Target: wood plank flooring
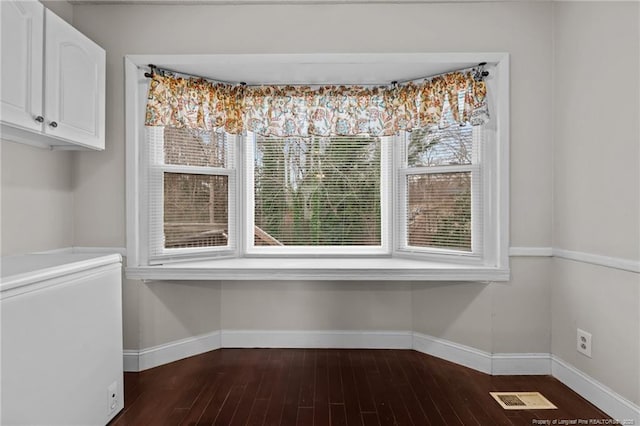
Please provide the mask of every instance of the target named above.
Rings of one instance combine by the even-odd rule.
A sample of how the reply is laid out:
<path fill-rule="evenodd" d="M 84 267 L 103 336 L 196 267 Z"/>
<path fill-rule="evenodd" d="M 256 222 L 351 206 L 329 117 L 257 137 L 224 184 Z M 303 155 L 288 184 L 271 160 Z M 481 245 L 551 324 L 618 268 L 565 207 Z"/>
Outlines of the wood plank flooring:
<path fill-rule="evenodd" d="M 548 376 L 491 376 L 411 350 L 273 349 L 221 349 L 138 373 L 125 373 L 125 408 L 110 424 L 114 426 L 135 425 L 344 425 L 352 426 L 420 425 L 523 425 L 542 424 L 541 420 L 606 419 L 606 415 L 555 379 Z M 559 410 L 530 410 L 504 411 L 489 395 L 489 391 L 539 391 L 557 406 Z"/>

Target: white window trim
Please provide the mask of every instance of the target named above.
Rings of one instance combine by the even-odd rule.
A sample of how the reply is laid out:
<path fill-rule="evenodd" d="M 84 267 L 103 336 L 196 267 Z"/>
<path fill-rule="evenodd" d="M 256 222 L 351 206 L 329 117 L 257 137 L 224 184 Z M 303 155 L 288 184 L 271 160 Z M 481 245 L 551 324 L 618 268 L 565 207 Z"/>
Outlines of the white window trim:
<path fill-rule="evenodd" d="M 397 255 L 417 259 L 426 259 L 434 261 L 460 263 L 472 266 L 485 266 L 489 264 L 497 264 L 495 246 L 496 229 L 499 224 L 495 221 L 485 220 L 483 216 L 492 209 L 492 200 L 497 188 L 491 188 L 491 172 L 495 167 L 496 160 L 493 149 L 495 138 L 495 131 L 486 128 L 481 131 L 488 135 L 482 141 L 473 143 L 473 157 L 472 164 L 436 166 L 408 167 L 402 163 L 405 158 L 406 141 L 398 145 L 397 153 L 398 162 L 396 166 L 396 200 L 397 204 L 396 233 L 398 239 L 395 251 Z M 405 181 L 408 176 L 418 174 L 446 173 L 448 172 L 468 172 L 472 174 L 472 193 L 478 190 L 473 186 L 480 185 L 477 180 L 481 181 L 482 195 L 478 196 L 473 195 L 472 208 L 472 249 L 468 252 L 445 248 L 409 246 L 405 244 L 407 240 L 406 186 Z M 478 137 L 474 132 L 473 138 Z M 480 220 L 480 224 L 475 223 Z"/>
<path fill-rule="evenodd" d="M 144 246 L 147 253 L 147 264 L 152 265 L 160 265 L 188 260 L 230 257 L 237 255 L 237 250 L 235 245 L 237 228 L 235 224 L 237 220 L 235 192 L 232 188 L 236 188 L 235 148 L 238 144 L 236 135 L 227 135 L 231 156 L 234 160 L 233 167 L 190 166 L 186 165 L 164 164 L 162 157 L 156 158 L 160 153 L 156 150 L 152 152 L 146 147 L 140 147 L 145 156 L 154 157 L 145 163 L 149 170 L 140 170 L 146 180 L 157 179 L 160 184 L 156 186 L 146 185 L 146 197 L 139 201 L 142 213 L 141 217 L 148 218 L 149 205 L 161 205 L 163 197 L 164 173 L 177 173 L 220 176 L 226 176 L 228 180 L 228 193 L 229 239 L 230 245 L 219 246 L 177 248 L 165 248 L 161 236 L 164 222 L 162 216 L 164 212 L 160 211 L 155 221 L 151 220 L 139 221 L 141 225 L 157 238 L 147 237 L 149 244 Z M 154 138 L 164 137 L 163 131 L 156 128 Z M 150 246 L 156 246 L 155 254 L 150 254 Z"/>
<path fill-rule="evenodd" d="M 473 164 L 434 166 L 408 167 L 404 165 L 396 165 L 397 180 L 396 185 L 396 197 L 398 205 L 397 229 L 395 234 L 400 237 L 395 251 L 401 254 L 414 254 L 422 256 L 458 256 L 462 259 L 480 259 L 480 252 L 483 247 L 478 247 L 481 242 L 479 236 L 479 226 L 472 224 L 472 250 L 468 252 L 444 248 L 408 246 L 407 241 L 407 231 L 406 188 L 406 179 L 412 175 L 433 174 L 459 172 L 471 172 L 472 180 L 482 171 L 478 169 L 477 160 L 478 145 L 474 143 Z M 474 223 L 481 207 L 477 204 L 486 204 L 488 199 L 476 200 L 473 196 L 471 219 Z M 404 161 L 406 153 L 403 149 L 407 146 L 406 140 L 409 134 L 405 134 L 402 142 L 398 144 L 398 150 L 403 152 L 399 155 L 400 161 Z"/>
<path fill-rule="evenodd" d="M 324 257 L 347 256 L 388 256 L 392 253 L 390 241 L 391 237 L 390 226 L 392 219 L 391 213 L 392 197 L 390 196 L 392 185 L 389 169 L 386 165 L 391 163 L 393 157 L 392 146 L 394 142 L 392 137 L 381 137 L 381 173 L 380 177 L 381 225 L 381 245 L 375 246 L 288 246 L 273 247 L 254 246 L 254 235 L 245 231 L 243 252 L 245 257 L 299 257 L 320 256 Z M 253 145 L 255 135 L 250 132 L 242 142 L 245 153 L 243 163 L 245 167 L 245 182 L 253 180 L 254 176 L 253 160 L 254 156 Z M 254 209 L 250 206 L 254 206 L 254 192 L 246 187 L 241 192 L 245 192 L 244 203 L 246 207 L 244 217 L 244 230 L 253 229 L 255 221 Z"/>
<path fill-rule="evenodd" d="M 509 221 L 509 55 L 505 53 L 479 53 L 429 54 L 422 54 L 300 55 L 130 55 L 124 57 L 125 73 L 126 140 L 126 209 L 127 277 L 138 279 L 192 280 L 303 279 L 340 280 L 499 281 L 507 281 L 510 275 L 508 257 Z M 329 258 L 254 258 L 247 256 L 237 257 L 246 251 L 246 239 L 242 234 L 245 220 L 236 220 L 237 250 L 231 254 L 234 258 L 206 260 L 149 266 L 145 232 L 144 198 L 140 195 L 141 181 L 140 145 L 144 140 L 144 101 L 146 94 L 139 87 L 146 80 L 138 69 L 149 63 L 160 63 L 184 64 L 235 60 L 240 65 L 269 57 L 273 61 L 289 64 L 310 62 L 321 63 L 363 63 L 391 62 L 400 65 L 404 62 L 465 63 L 487 62 L 495 64 L 493 79 L 494 90 L 489 90 L 492 113 L 496 119 L 495 138 L 496 151 L 488 154 L 495 158 L 495 169 L 482 168 L 491 180 L 495 178 L 495 199 L 483 213 L 491 220 L 485 220 L 485 236 L 491 235 L 493 240 L 486 245 L 493 253 L 490 264 L 468 263 L 468 256 L 443 251 L 442 257 L 435 252 L 427 259 L 414 257 L 409 253 L 402 257 L 394 256 L 381 258 L 341 255 Z M 246 217 L 246 200 L 240 199 L 242 191 L 238 191 L 237 205 L 239 217 Z M 240 168 L 235 176 L 238 187 L 243 187 L 245 171 Z M 397 175 L 388 180 L 397 188 Z M 395 241 L 389 241 L 390 247 L 395 247 Z M 243 156 L 243 151 L 237 151 L 236 156 Z M 390 210 L 388 218 L 394 216 Z M 395 201 L 386 203 L 391 206 Z"/>

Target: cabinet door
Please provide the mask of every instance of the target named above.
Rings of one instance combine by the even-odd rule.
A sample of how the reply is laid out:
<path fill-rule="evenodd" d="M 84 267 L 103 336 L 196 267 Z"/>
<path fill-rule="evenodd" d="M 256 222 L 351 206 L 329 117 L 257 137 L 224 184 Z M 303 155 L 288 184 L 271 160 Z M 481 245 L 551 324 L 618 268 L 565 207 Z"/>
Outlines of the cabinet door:
<path fill-rule="evenodd" d="M 53 137 L 64 139 L 78 144 L 97 149 L 104 149 L 105 115 L 105 52 L 102 48 L 50 11 L 46 9 L 45 17 L 45 133 Z"/>
<path fill-rule="evenodd" d="M 0 117 L 3 123 L 26 129 L 41 131 L 43 112 L 42 108 L 43 60 L 43 22 L 44 7 L 39 1 L 25 1 L 5 0 L 0 2 L 1 59 L 0 102 Z"/>

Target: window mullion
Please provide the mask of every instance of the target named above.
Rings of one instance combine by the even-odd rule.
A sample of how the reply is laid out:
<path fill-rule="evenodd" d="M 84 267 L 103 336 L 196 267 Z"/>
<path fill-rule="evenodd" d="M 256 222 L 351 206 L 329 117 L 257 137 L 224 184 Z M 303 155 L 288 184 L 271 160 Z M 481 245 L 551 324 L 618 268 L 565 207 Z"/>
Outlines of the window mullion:
<path fill-rule="evenodd" d="M 387 253 L 392 253 L 394 245 L 394 235 L 393 219 L 394 215 L 393 200 L 393 193 L 395 186 L 394 177 L 395 175 L 393 166 L 394 162 L 394 155 L 393 144 L 396 140 L 392 137 L 385 137 L 381 139 L 381 160 L 380 181 L 381 225 L 381 242 L 383 247 Z"/>
<path fill-rule="evenodd" d="M 243 175 L 244 179 L 243 188 L 244 193 L 242 198 L 244 202 L 243 229 L 243 253 L 245 256 L 253 245 L 255 208 L 254 199 L 254 175 L 253 164 L 255 153 L 255 133 L 248 132 L 243 139 L 243 151 L 242 155 L 243 161 Z"/>

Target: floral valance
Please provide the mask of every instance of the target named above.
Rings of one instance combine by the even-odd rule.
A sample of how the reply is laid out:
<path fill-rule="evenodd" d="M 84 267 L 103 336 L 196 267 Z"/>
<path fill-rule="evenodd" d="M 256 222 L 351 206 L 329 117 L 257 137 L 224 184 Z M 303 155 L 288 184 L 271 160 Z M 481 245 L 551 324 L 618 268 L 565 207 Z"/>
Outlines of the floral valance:
<path fill-rule="evenodd" d="M 410 83 L 392 87 L 324 86 L 319 88 L 284 86 L 244 86 L 213 83 L 200 79 L 187 79 L 153 73 L 149 88 L 145 124 L 149 126 L 167 126 L 211 130 L 223 130 L 234 135 L 250 131 L 266 136 L 288 137 L 355 135 L 388 136 L 402 131 L 432 126 L 445 126 L 453 123 L 479 125 L 488 121 L 485 82 L 474 79 L 474 74 L 469 71 L 451 73 L 429 79 L 421 83 Z"/>

